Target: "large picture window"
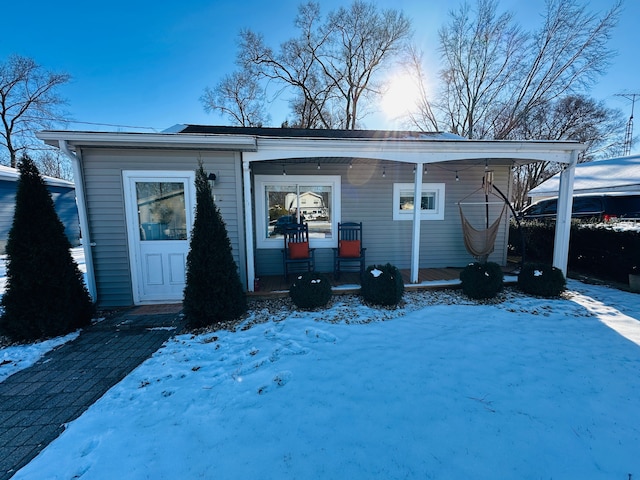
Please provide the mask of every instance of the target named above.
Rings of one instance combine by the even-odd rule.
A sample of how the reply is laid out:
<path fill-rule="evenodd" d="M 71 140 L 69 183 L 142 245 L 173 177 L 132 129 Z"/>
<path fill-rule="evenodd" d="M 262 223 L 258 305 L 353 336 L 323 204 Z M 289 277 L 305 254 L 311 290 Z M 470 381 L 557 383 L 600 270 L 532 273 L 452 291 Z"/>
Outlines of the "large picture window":
<path fill-rule="evenodd" d="M 424 183 L 422 186 L 422 196 L 420 204 L 420 215 L 422 220 L 444 220 L 445 188 L 445 183 Z M 415 203 L 414 198 L 414 183 L 395 183 L 393 191 L 393 220 L 413 220 Z"/>
<path fill-rule="evenodd" d="M 339 219 L 340 176 L 303 176 L 291 175 L 287 176 L 277 175 L 269 176 L 255 176 L 255 201 L 257 242 L 258 248 L 282 248 L 283 229 L 290 223 L 304 222 L 308 224 L 310 241 L 314 247 L 332 247 L 336 245 L 336 232 Z"/>

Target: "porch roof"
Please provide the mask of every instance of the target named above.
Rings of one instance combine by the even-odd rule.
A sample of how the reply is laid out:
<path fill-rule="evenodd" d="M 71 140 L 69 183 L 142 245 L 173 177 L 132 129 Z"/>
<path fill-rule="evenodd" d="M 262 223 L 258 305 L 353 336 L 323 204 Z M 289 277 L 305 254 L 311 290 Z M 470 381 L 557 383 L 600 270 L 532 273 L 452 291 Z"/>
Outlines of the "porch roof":
<path fill-rule="evenodd" d="M 585 146 L 575 141 L 468 140 L 453 134 L 433 132 L 355 130 L 320 130 L 277 128 L 257 128 L 218 126 L 177 125 L 161 133 L 105 132 L 51 130 L 38 132 L 37 136 L 46 143 L 57 147 L 63 141 L 73 151 L 84 147 L 107 148 L 147 148 L 238 151 L 243 153 L 246 160 L 250 162 L 299 158 L 367 158 L 417 164 L 480 159 L 502 159 L 520 163 L 548 161 L 564 164 L 570 163 L 571 152 L 583 150 Z"/>

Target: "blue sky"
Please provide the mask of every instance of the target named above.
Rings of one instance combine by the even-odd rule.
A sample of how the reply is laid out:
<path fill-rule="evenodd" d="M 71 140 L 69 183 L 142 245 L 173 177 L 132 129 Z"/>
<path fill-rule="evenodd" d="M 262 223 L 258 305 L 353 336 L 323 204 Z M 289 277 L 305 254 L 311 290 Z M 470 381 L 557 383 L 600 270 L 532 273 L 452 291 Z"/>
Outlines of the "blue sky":
<path fill-rule="evenodd" d="M 83 123 L 70 124 L 69 128 L 81 130 L 129 130 L 133 127 L 145 127 L 152 131 L 160 131 L 177 123 L 226 124 L 225 118 L 205 113 L 199 100 L 206 86 L 214 85 L 224 74 L 234 70 L 237 34 L 244 27 L 263 33 L 268 43 L 274 46 L 293 35 L 293 19 L 300 0 L 256 1 L 185 0 L 181 2 L 161 0 L 141 0 L 92 2 L 73 0 L 37 0 L 32 2 L 16 1 L 3 5 L 3 21 L 0 59 L 14 53 L 31 57 L 46 68 L 68 72 L 74 78 L 61 92 L 68 101 L 67 109 L 73 119 Z M 640 42 L 640 1 L 626 0 L 623 14 L 610 46 L 619 52 L 608 73 L 593 90 L 592 95 L 629 115 L 631 107 L 629 102 L 614 95 L 621 92 L 640 93 L 640 63 L 637 58 L 637 46 Z M 446 20 L 447 11 L 459 3 L 425 0 L 378 0 L 379 7 L 401 9 L 412 19 L 417 44 L 425 53 L 433 74 L 437 74 L 437 30 Z M 514 11 L 521 24 L 526 27 L 539 24 L 545 0 L 501 0 L 501 8 Z M 367 128 L 396 128 L 382 114 L 364 120 Z M 272 107 L 272 124 L 277 127 L 286 117 L 286 108 L 280 104 Z M 611 7 L 613 0 L 592 0 L 587 3 L 593 12 L 602 12 Z M 324 12 L 350 2 L 320 1 Z"/>

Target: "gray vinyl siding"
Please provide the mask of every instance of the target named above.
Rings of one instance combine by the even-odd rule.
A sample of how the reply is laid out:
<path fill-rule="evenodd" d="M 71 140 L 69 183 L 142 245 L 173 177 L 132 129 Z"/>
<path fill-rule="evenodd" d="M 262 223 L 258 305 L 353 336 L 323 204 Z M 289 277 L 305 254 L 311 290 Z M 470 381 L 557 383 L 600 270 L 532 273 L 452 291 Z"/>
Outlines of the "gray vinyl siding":
<path fill-rule="evenodd" d="M 321 175 L 342 175 L 340 221 L 363 221 L 363 244 L 366 248 L 366 265 L 391 263 L 402 269 L 410 269 L 412 236 L 412 220 L 393 220 L 393 183 L 413 183 L 413 165 L 386 162 L 382 163 L 369 161 L 364 164 L 354 163 L 350 169 L 347 161 L 341 164 L 329 161 L 321 164 Z M 452 162 L 428 165 L 427 174 L 423 176 L 423 183 L 445 183 L 445 211 L 444 220 L 421 220 L 419 268 L 461 267 L 475 260 L 465 248 L 457 202 L 481 186 L 485 168 L 484 160 L 473 162 Z M 256 249 L 256 275 L 273 275 L 283 273 L 281 249 Z M 509 214 L 503 217 L 493 253 L 488 260 L 506 264 L 506 248 Z M 510 178 L 509 165 L 490 165 L 494 173 L 494 182 L 507 197 Z M 478 229 L 485 228 L 484 206 L 470 205 L 464 207 L 467 219 Z M 316 249 L 316 271 L 332 272 L 333 251 L 326 249 Z M 287 174 L 313 175 L 318 173 L 317 164 L 314 160 L 311 164 L 295 164 L 286 166 Z M 282 164 L 265 163 L 253 165 L 253 174 L 278 174 L 282 172 Z M 500 215 L 502 205 L 491 205 L 489 216 L 490 224 Z M 472 202 L 484 202 L 484 194 L 479 194 L 468 200 Z M 490 195 L 489 202 L 500 202 L 499 198 Z M 455 180 L 457 169 L 459 180 Z"/>
<path fill-rule="evenodd" d="M 80 243 L 80 233 L 79 220 L 75 194 L 75 188 L 71 187 L 56 185 L 46 185 L 49 191 L 57 214 L 65 229 L 65 233 L 72 246 L 78 246 Z M 17 185 L 17 181 L 0 181 L 0 254 L 4 253 L 9 232 L 12 226 L 15 207 L 15 201 Z"/>
<path fill-rule="evenodd" d="M 246 284 L 243 219 L 239 214 L 238 205 L 242 205 L 240 164 L 238 154 L 231 152 L 202 152 L 167 150 L 84 149 L 82 153 L 83 171 L 86 189 L 88 217 L 97 289 L 98 293 L 98 304 L 102 307 L 115 307 L 133 305 L 133 297 L 125 210 L 122 172 L 126 170 L 167 171 L 194 171 L 197 167 L 198 158 L 202 159 L 205 170 L 218 176 L 213 189 L 217 204 L 225 221 L 232 246 L 234 258 L 240 269 L 242 280 Z"/>

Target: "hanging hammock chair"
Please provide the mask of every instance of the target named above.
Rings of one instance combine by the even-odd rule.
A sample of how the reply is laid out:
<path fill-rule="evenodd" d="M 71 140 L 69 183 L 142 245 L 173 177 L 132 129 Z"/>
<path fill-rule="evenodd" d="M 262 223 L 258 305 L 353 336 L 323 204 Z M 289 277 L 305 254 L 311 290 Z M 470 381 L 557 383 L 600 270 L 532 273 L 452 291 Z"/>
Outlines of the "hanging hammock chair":
<path fill-rule="evenodd" d="M 462 226 L 464 242 L 467 250 L 472 256 L 482 263 L 486 262 L 489 256 L 494 250 L 497 234 L 508 205 L 502 198 L 493 192 L 492 183 L 492 172 L 488 172 L 483 179 L 483 186 L 476 190 L 459 201 L 458 203 Z M 485 213 L 486 227 L 482 229 L 476 228 L 472 225 L 465 215 L 463 209 L 463 205 L 481 205 L 485 206 Z M 501 204 L 502 208 L 498 217 L 489 225 L 489 206 Z M 485 202 L 464 202 L 481 191 L 484 191 Z M 500 198 L 499 202 L 489 200 L 490 195 Z"/>

